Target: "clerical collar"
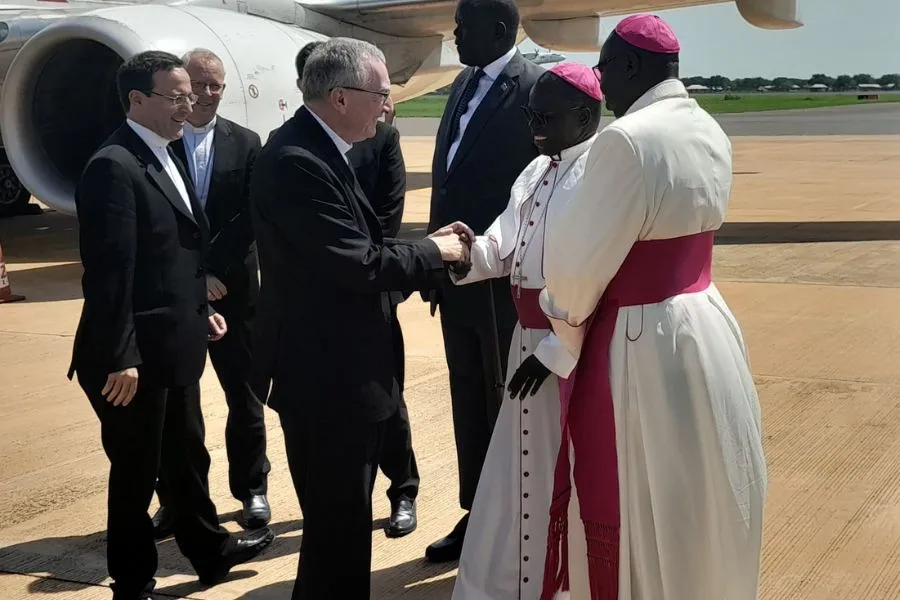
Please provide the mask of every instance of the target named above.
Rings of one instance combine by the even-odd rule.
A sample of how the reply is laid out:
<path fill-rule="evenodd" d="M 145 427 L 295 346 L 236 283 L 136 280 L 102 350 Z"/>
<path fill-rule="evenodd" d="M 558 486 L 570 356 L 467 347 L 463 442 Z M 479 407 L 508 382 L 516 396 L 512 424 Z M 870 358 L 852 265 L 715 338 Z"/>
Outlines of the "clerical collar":
<path fill-rule="evenodd" d="M 169 145 L 170 141 L 144 126 L 129 118 L 125 121 L 151 149 L 164 149 Z"/>
<path fill-rule="evenodd" d="M 184 125 L 184 129 L 188 132 L 194 134 L 200 134 L 207 133 L 215 128 L 216 120 L 216 116 L 214 116 L 212 120 L 208 123 L 204 125 L 200 126 L 195 126 L 186 121 L 185 121 Z"/>
<path fill-rule="evenodd" d="M 552 162 L 567 162 L 576 159 L 589 149 L 594 142 L 597 136 L 596 132 L 595 134 L 578 144 L 563 150 L 558 154 L 550 157 Z"/>

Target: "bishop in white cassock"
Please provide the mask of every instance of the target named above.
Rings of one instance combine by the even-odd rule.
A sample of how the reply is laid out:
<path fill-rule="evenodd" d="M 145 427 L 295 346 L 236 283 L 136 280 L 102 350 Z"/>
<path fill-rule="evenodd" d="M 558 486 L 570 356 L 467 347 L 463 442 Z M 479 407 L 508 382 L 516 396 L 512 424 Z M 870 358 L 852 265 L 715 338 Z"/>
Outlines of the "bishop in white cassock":
<path fill-rule="evenodd" d="M 598 63 L 607 106 L 618 118 L 598 134 L 588 158 L 581 187 L 547 234 L 544 261 L 545 288 L 539 302 L 564 346 L 579 362 L 561 390 L 562 442 L 554 482 L 543 600 L 570 595 L 572 600 L 753 600 L 757 598 L 767 470 L 763 451 L 760 408 L 740 327 L 711 279 L 713 236 L 725 219 L 731 186 L 732 156 L 730 141 L 715 120 L 691 99 L 677 76 L 679 44 L 666 23 L 651 14 L 625 18 L 605 43 Z"/>
<path fill-rule="evenodd" d="M 601 97 L 599 82 L 592 68 L 580 64 L 562 63 L 542 75 L 533 88 L 525 111 L 540 155 L 516 178 L 507 208 L 472 245 L 471 270 L 462 278 L 454 277 L 455 284 L 462 285 L 492 278 L 509 277 L 519 317 L 509 354 L 509 383 L 479 481 L 462 553 L 452 600 L 537 600 L 540 594 L 554 467 L 560 442 L 559 377 L 566 377 L 575 365 L 575 359 L 562 345 L 539 308 L 537 297 L 544 285 L 543 273 L 544 237 L 556 227 L 556 218 L 580 187 L 587 152 L 595 138 L 600 120 Z"/>

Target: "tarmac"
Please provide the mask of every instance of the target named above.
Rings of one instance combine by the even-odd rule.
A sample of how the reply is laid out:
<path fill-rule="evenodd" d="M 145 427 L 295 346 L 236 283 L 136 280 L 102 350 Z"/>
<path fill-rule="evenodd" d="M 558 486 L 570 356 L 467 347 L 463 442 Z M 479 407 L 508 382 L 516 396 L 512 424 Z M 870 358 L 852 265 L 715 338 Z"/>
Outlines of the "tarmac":
<path fill-rule="evenodd" d="M 769 479 L 760 598 L 766 600 L 895 600 L 900 597 L 900 384 L 896 358 L 900 345 L 900 195 L 900 132 L 866 135 L 874 115 L 888 123 L 899 115 L 875 106 L 862 110 L 828 109 L 829 117 L 768 114 L 760 125 L 755 115 L 728 117 L 755 135 L 734 136 L 734 186 L 728 218 L 716 241 L 714 279 L 742 326 L 762 404 Z M 54 597 L 67 600 L 109 599 L 104 540 L 108 464 L 100 446 L 98 423 L 76 383 L 65 378 L 81 302 L 76 220 L 54 212 L 0 220 L 0 234 L 14 292 L 28 296 L 26 301 L 0 306 L 0 599 Z M 381 530 L 389 513 L 384 476 L 376 481 L 372 576 L 374 599 L 449 600 L 457 564 L 431 565 L 423 560 L 424 547 L 449 531 L 459 517 L 456 465 L 446 368 L 438 321 L 415 296 L 399 307 L 407 348 L 407 400 L 422 483 L 418 501 L 419 529 L 403 539 L 386 539 Z M 258 559 L 234 569 L 226 583 L 203 589 L 172 539 L 160 542 L 159 597 L 215 600 L 284 600 L 290 597 L 303 523 L 285 461 L 283 441 L 276 414 L 268 412 L 270 492 L 276 541 Z M 212 460 L 210 489 L 226 528 L 237 531 L 238 502 L 229 497 L 223 433 L 228 409 L 210 366 L 201 381 L 208 447 Z M 427 220 L 433 136 L 416 134 L 401 120 L 402 142 L 410 183 L 404 219 L 404 236 L 421 237 Z M 790 134 L 804 118 L 817 124 L 808 137 Z M 772 129 L 780 118 L 785 130 Z"/>

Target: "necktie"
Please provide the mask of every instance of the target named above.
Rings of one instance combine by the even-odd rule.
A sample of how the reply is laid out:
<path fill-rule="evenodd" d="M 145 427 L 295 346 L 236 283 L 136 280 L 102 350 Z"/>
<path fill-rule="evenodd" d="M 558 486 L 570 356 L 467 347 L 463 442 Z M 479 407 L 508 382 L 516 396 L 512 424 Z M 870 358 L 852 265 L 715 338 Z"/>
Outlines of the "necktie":
<path fill-rule="evenodd" d="M 461 117 L 466 111 L 470 102 L 474 96 L 481 78 L 484 74 L 483 70 L 478 68 L 471 75 L 455 108 L 452 118 L 448 135 L 448 144 L 452 146 L 457 134 Z"/>

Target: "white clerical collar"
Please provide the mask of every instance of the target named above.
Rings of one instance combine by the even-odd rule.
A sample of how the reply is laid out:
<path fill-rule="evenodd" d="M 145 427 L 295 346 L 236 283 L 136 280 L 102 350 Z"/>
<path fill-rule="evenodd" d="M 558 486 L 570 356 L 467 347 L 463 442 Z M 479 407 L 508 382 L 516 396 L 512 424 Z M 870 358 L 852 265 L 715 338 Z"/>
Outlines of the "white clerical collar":
<path fill-rule="evenodd" d="M 308 111 L 319 123 L 335 144 L 341 155 L 347 160 L 346 153 L 352 148 L 352 144 L 350 144 L 337 135 L 314 111 L 307 106 Z"/>
<path fill-rule="evenodd" d="M 152 149 L 156 149 L 165 150 L 171 141 L 163 137 L 144 126 L 129 118 L 126 121 L 128 124 L 147 145 Z"/>
<path fill-rule="evenodd" d="M 596 133 L 580 143 L 563 150 L 557 155 L 550 157 L 552 161 L 563 162 L 568 162 L 576 159 L 589 150 L 596 139 L 597 135 Z"/>
<path fill-rule="evenodd" d="M 492 81 L 497 79 L 506 67 L 518 49 L 514 46 L 503 55 L 484 67 L 483 69 L 484 75 Z"/>
<path fill-rule="evenodd" d="M 214 116 L 210 122 L 204 125 L 200 126 L 195 126 L 185 120 L 184 124 L 184 129 L 188 132 L 195 135 L 208 133 L 214 129 L 216 122 L 216 116 Z"/>
<path fill-rule="evenodd" d="M 627 115 L 646 107 L 656 102 L 669 98 L 688 98 L 689 96 L 683 83 L 677 79 L 667 79 L 646 91 L 642 96 L 635 101 L 625 114 Z"/>

